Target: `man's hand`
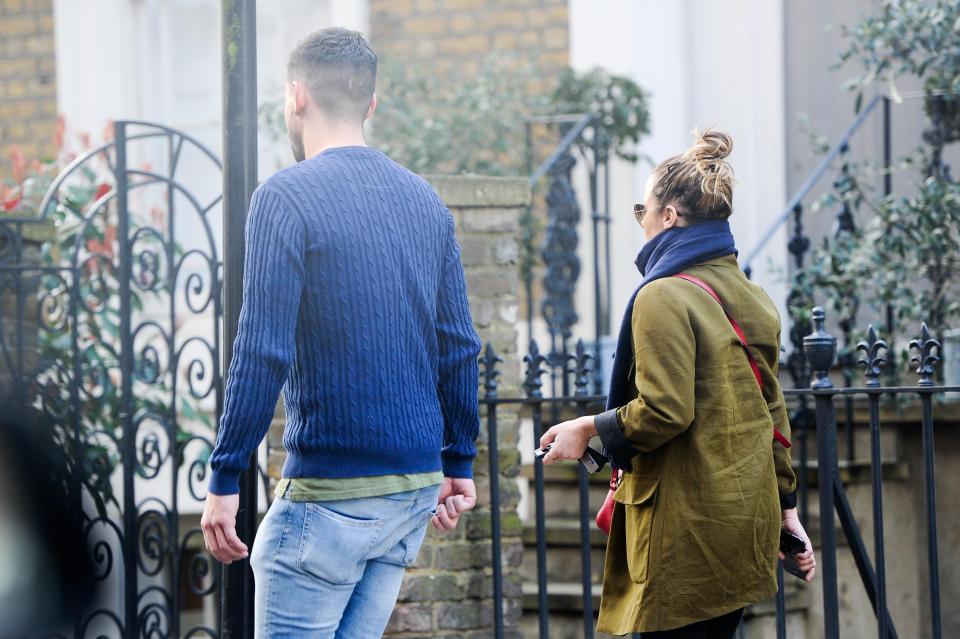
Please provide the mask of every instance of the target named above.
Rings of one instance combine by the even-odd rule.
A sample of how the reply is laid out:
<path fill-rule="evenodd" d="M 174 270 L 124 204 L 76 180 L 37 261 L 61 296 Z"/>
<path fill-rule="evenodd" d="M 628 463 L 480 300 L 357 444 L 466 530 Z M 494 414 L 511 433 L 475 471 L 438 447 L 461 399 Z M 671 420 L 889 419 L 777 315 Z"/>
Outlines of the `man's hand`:
<path fill-rule="evenodd" d="M 796 508 L 782 510 L 782 527 L 791 533 L 803 540 L 806 550 L 795 555 L 797 565 L 799 569 L 807 573 L 805 579 L 806 582 L 811 582 L 815 573 L 816 561 L 810 540 L 799 520 Z M 779 552 L 779 559 L 784 560 L 786 555 L 782 552 Z"/>
<path fill-rule="evenodd" d="M 430 520 L 435 528 L 441 531 L 452 530 L 456 527 L 461 514 L 474 508 L 477 502 L 475 485 L 473 479 L 455 478 L 444 478 L 442 484 L 435 516 Z"/>
<path fill-rule="evenodd" d="M 238 538 L 236 531 L 236 516 L 239 506 L 239 494 L 220 496 L 208 492 L 206 499 L 204 512 L 201 519 L 201 527 L 206 547 L 216 559 L 225 564 L 229 564 L 236 560 L 248 557 L 248 547 Z"/>
<path fill-rule="evenodd" d="M 558 424 L 550 428 L 540 439 L 540 445 L 541 449 L 551 444 L 551 450 L 541 459 L 545 465 L 561 460 L 579 460 L 586 451 L 587 446 L 591 438 L 597 435 L 594 416 L 586 416 Z"/>

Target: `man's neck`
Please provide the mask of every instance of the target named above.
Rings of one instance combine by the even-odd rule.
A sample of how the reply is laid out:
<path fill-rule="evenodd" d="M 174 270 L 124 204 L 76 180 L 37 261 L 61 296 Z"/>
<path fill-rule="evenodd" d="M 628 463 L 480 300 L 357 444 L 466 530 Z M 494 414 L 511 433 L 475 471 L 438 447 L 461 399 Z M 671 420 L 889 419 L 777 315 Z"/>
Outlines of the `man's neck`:
<path fill-rule="evenodd" d="M 311 158 L 327 150 L 335 148 L 356 146 L 367 147 L 362 128 L 355 125 L 345 125 L 333 127 L 328 125 L 326 126 L 305 128 L 303 136 L 305 158 Z"/>

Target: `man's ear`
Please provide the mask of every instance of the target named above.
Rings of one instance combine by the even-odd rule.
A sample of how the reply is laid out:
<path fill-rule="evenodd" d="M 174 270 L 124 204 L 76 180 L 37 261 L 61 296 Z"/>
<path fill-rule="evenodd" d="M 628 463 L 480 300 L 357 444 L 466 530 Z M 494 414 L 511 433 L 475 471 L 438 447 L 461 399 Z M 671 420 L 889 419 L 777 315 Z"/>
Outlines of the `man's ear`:
<path fill-rule="evenodd" d="M 296 115 L 301 115 L 307 104 L 307 90 L 305 86 L 302 82 L 294 80 L 292 81 L 293 97 L 293 110 Z"/>
<path fill-rule="evenodd" d="M 368 119 L 372 117 L 377 107 L 377 98 L 375 92 L 372 96 L 371 101 L 364 119 Z"/>

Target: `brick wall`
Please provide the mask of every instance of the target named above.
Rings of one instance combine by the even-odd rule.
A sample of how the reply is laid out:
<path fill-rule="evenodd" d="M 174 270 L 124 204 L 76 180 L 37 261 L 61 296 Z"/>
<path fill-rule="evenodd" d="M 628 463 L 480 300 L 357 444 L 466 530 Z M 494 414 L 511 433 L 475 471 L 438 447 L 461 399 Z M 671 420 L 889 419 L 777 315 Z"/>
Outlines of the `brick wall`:
<path fill-rule="evenodd" d="M 41 282 L 42 248 L 56 237 L 52 222 L 32 222 L 5 224 L 0 219 L 0 237 L 19 237 L 18 249 L 14 249 L 10 242 L 0 250 L 0 267 L 26 267 L 17 274 L 17 278 L 0 284 L 0 335 L 8 336 L 5 344 L 0 344 L 0 401 L 21 400 L 18 394 L 26 389 L 24 382 L 34 379 L 39 365 L 39 352 L 37 346 L 39 333 L 38 322 L 41 301 L 37 294 Z M 15 341 L 20 335 L 20 342 Z"/>
<path fill-rule="evenodd" d="M 492 53 L 511 54 L 541 70 L 545 79 L 569 64 L 568 0 L 516 0 L 509 2 L 486 0 L 370 0 L 370 42 L 381 58 L 394 57 L 423 73 L 434 73 L 454 79 L 475 74 L 485 55 Z"/>
<path fill-rule="evenodd" d="M 467 281 L 469 300 L 474 323 L 483 342 L 490 342 L 504 361 L 500 366 L 500 396 L 519 396 L 520 364 L 518 359 L 516 323 L 519 305 L 518 242 L 518 218 L 530 201 L 530 190 L 526 178 L 434 177 L 428 178 L 454 214 Z M 456 531 L 441 534 L 430 527 L 418 561 L 407 573 L 387 635 L 398 639 L 440 636 L 450 639 L 477 639 L 491 637 L 493 618 L 488 444 L 483 411 L 474 472 L 478 493 L 478 509 L 463 516 Z M 518 448 L 519 418 L 510 406 L 503 406 L 497 412 L 505 614 L 509 637 L 518 637 L 521 612 L 521 586 L 519 567 L 523 555 L 522 526 L 517 513 L 519 490 L 515 480 L 521 467 Z M 274 483 L 279 476 L 285 456 L 282 446 L 283 411 L 279 409 L 268 436 L 268 473 Z"/>
<path fill-rule="evenodd" d="M 0 0 L 0 178 L 9 176 L 11 170 L 6 153 L 12 145 L 19 146 L 27 160 L 52 158 L 54 151 L 53 140 L 57 124 L 53 13 L 53 0 Z"/>

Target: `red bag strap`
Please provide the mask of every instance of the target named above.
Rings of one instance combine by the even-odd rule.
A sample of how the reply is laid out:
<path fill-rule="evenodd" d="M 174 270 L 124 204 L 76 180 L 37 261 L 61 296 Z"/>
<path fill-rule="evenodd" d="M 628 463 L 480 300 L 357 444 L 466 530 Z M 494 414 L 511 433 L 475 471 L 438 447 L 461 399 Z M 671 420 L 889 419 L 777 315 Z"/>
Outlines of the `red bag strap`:
<path fill-rule="evenodd" d="M 687 281 L 698 286 L 709 294 L 720 305 L 732 327 L 739 339 L 750 364 L 752 370 L 759 386 L 762 392 L 764 386 L 758 363 L 750 349 L 745 335 L 741 328 L 712 288 L 700 279 L 685 273 L 679 273 L 674 276 Z M 791 444 L 782 433 L 781 433 L 774 428 L 774 438 L 787 448 L 791 448 Z"/>

